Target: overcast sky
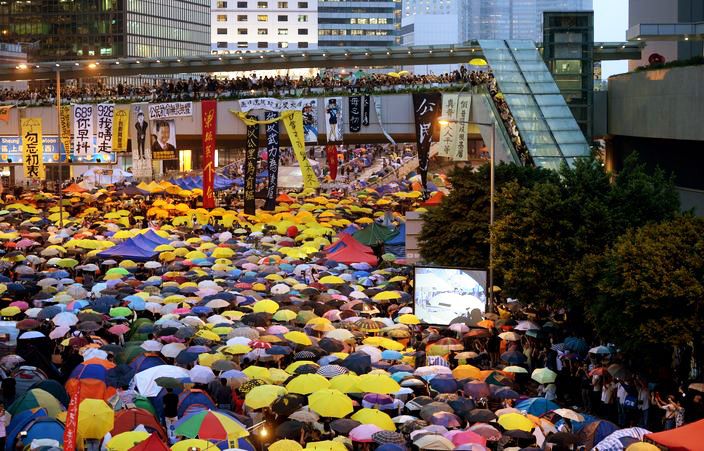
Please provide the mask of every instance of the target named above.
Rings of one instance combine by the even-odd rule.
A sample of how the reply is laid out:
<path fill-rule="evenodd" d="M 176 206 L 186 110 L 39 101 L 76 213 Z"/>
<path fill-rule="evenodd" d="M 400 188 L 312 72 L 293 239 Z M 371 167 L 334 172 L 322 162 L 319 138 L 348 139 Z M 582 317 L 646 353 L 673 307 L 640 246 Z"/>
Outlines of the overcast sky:
<path fill-rule="evenodd" d="M 626 31 L 628 27 L 628 0 L 593 0 L 593 4 L 595 17 L 595 41 L 626 41 Z M 628 72 L 628 65 L 627 61 L 604 61 L 602 64 L 602 78 L 607 79 L 610 75 Z"/>

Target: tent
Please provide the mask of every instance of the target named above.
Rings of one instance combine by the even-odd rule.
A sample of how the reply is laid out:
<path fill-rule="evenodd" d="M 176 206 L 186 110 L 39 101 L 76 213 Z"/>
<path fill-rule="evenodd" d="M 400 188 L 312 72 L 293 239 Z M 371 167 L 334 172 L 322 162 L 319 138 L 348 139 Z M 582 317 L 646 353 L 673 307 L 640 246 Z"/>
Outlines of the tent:
<path fill-rule="evenodd" d="M 398 233 L 397 235 L 385 241 L 385 245 L 405 245 L 406 239 L 405 240 L 406 231 L 406 227 L 405 223 L 400 225 L 397 229 Z"/>
<path fill-rule="evenodd" d="M 186 390 L 179 394 L 178 411 L 179 418 L 188 414 L 197 412 L 203 410 L 215 410 L 216 408 L 215 404 L 207 393 L 199 389 L 189 389 L 191 390 Z"/>
<path fill-rule="evenodd" d="M 14 378 L 16 382 L 16 396 L 20 396 L 29 390 L 36 383 L 46 380 L 47 378 L 46 374 L 39 368 L 32 366 L 21 366 L 14 370 L 11 377 Z"/>
<path fill-rule="evenodd" d="M 170 451 L 170 448 L 164 443 L 166 440 L 161 438 L 157 433 L 152 433 L 147 439 L 141 442 L 130 449 L 130 451 Z"/>
<path fill-rule="evenodd" d="M 148 432 L 155 433 L 158 437 L 165 441 L 167 437 L 163 428 L 152 413 L 144 409 L 134 407 L 120 410 L 115 414 L 113 430 L 111 432 L 113 437 L 120 433 L 134 430 L 139 425 L 143 425 Z"/>
<path fill-rule="evenodd" d="M 704 419 L 699 421 L 685 425 L 681 427 L 656 433 L 645 434 L 645 439 L 662 447 L 666 447 L 670 451 L 685 451 L 701 449 L 701 443 L 704 436 Z"/>
<path fill-rule="evenodd" d="M 64 193 L 84 193 L 88 191 L 77 184 L 76 183 L 72 183 L 72 184 L 65 188 L 63 190 Z"/>
<path fill-rule="evenodd" d="M 377 258 L 372 254 L 364 252 L 361 250 L 346 246 L 334 252 L 328 254 L 327 258 L 332 261 L 345 264 L 358 263 L 367 263 L 373 265 L 377 265 Z"/>
<path fill-rule="evenodd" d="M 355 250 L 369 254 L 373 254 L 373 250 L 369 247 L 362 244 L 358 241 L 351 235 L 343 232 L 338 235 L 339 240 L 324 248 L 324 252 L 333 253 L 347 247 Z"/>
<path fill-rule="evenodd" d="M 120 196 L 132 197 L 137 196 L 143 196 L 149 193 L 148 192 L 140 189 L 134 185 L 128 185 L 120 190 L 115 192 Z"/>
<path fill-rule="evenodd" d="M 277 202 L 290 203 L 294 203 L 297 201 L 288 195 L 289 194 L 284 193 L 279 194 L 276 199 Z"/>
<path fill-rule="evenodd" d="M 136 373 L 161 365 L 165 365 L 165 363 L 158 354 L 154 353 L 146 353 L 136 357 L 136 358 L 129 363 L 129 366 L 134 369 Z"/>
<path fill-rule="evenodd" d="M 393 229 L 379 224 L 375 222 L 373 222 L 360 231 L 354 233 L 354 238 L 364 245 L 370 246 L 385 242 L 390 239 L 396 236 L 399 232 Z"/>
<path fill-rule="evenodd" d="M 135 242 L 134 238 L 130 238 L 118 244 L 99 253 L 98 256 L 104 258 L 120 258 L 129 259 L 135 261 L 147 261 L 154 257 L 158 253 L 153 250 L 156 246 L 152 246 L 151 250 L 140 246 L 140 241 Z"/>
<path fill-rule="evenodd" d="M 435 206 L 439 205 L 444 197 L 443 193 L 439 191 L 437 191 L 425 202 L 424 202 L 420 205 L 425 206 Z"/>
<path fill-rule="evenodd" d="M 202 176 L 196 176 L 194 177 L 183 177 L 169 180 L 171 183 L 185 190 L 202 189 L 203 187 L 203 180 Z M 216 191 L 231 188 L 236 182 L 235 180 L 216 174 L 214 180 L 214 188 Z"/>

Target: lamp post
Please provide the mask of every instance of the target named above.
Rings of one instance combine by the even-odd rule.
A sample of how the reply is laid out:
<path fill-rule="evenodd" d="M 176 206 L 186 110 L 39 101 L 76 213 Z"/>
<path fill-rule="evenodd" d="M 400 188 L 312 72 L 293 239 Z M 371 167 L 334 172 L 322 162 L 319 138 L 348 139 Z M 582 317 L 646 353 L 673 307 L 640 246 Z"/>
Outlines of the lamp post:
<path fill-rule="evenodd" d="M 495 216 L 495 152 L 496 130 L 496 122 L 489 123 L 473 122 L 463 122 L 443 117 L 439 117 L 437 122 L 441 125 L 445 125 L 461 123 L 464 124 L 472 124 L 491 127 L 490 156 L 490 216 L 489 220 L 490 224 L 489 236 L 490 240 L 489 247 L 489 278 L 488 282 L 489 288 L 489 306 L 488 311 L 493 311 L 494 307 L 494 296 L 493 273 L 494 272 L 493 261 L 494 248 L 493 241 L 493 228 Z"/>

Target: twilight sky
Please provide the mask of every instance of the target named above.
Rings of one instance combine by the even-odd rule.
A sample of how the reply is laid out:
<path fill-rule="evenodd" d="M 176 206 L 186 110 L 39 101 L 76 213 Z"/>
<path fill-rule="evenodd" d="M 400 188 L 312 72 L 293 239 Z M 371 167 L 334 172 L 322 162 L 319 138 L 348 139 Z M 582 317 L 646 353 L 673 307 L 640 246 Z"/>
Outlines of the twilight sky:
<path fill-rule="evenodd" d="M 626 41 L 626 31 L 628 27 L 628 0 L 593 0 L 595 31 L 595 41 Z M 628 65 L 627 61 L 606 61 L 602 63 L 602 78 L 606 79 L 611 75 L 628 72 Z"/>

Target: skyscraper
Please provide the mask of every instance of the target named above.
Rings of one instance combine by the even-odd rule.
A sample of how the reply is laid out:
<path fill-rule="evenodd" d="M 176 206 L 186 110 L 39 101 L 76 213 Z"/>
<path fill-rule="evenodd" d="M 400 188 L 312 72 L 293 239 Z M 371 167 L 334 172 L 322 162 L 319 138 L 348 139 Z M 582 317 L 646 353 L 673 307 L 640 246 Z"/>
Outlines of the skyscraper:
<path fill-rule="evenodd" d="M 2 0 L 0 4 L 0 35 L 4 41 L 22 44 L 31 61 L 42 61 L 130 57 L 170 57 L 208 54 L 210 47 L 210 0 L 75 0 L 67 1 L 45 0 Z"/>
<path fill-rule="evenodd" d="M 467 40 L 467 5 L 465 0 L 432 1 L 428 0 L 405 0 L 402 9 L 401 36 L 401 45 L 421 45 L 454 44 Z"/>
<path fill-rule="evenodd" d="M 212 17 L 211 27 L 212 35 L 212 50 L 216 51 L 231 50 L 316 48 L 318 40 L 318 0 L 297 1 L 253 0 L 225 1 L 213 0 L 211 5 Z"/>
<path fill-rule="evenodd" d="M 401 0 L 319 0 L 318 7 L 318 47 L 390 47 L 396 45 L 399 41 L 399 36 L 401 13 Z"/>

